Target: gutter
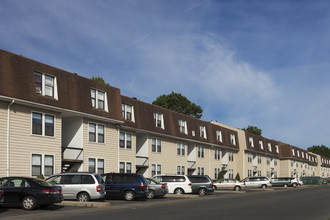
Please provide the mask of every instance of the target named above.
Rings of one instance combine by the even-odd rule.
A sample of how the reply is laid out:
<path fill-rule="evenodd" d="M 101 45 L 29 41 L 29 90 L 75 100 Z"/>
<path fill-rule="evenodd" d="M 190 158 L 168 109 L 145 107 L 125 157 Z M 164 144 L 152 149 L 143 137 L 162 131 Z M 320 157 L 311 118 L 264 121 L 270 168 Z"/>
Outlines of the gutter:
<path fill-rule="evenodd" d="M 8 106 L 7 119 L 7 177 L 11 176 L 10 175 L 10 112 L 11 108 L 10 108 L 14 103 L 15 101 L 14 98 Z"/>

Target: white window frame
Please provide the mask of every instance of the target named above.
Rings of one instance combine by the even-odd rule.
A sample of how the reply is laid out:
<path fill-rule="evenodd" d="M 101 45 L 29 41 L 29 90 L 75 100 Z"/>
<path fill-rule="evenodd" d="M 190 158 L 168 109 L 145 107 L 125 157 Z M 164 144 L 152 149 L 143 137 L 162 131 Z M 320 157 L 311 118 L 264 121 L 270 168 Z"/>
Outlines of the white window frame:
<path fill-rule="evenodd" d="M 205 138 L 203 139 L 207 139 L 206 128 L 205 126 L 199 126 L 200 133 L 200 137 Z"/>
<path fill-rule="evenodd" d="M 41 161 L 40 163 L 41 169 L 41 173 L 44 177 L 48 177 L 49 176 L 54 175 L 55 169 L 55 155 L 53 154 L 49 154 L 35 153 L 31 153 L 30 156 L 30 173 L 31 177 L 35 177 L 38 175 L 33 175 L 33 168 L 32 170 L 33 162 L 33 155 L 37 155 L 41 157 Z M 52 158 L 52 174 L 50 175 L 45 175 L 45 168 L 47 165 L 45 163 L 46 159 L 45 161 L 46 156 L 51 156 Z"/>
<path fill-rule="evenodd" d="M 248 163 L 252 163 L 252 161 L 253 157 L 252 159 L 253 155 L 250 153 L 248 153 Z"/>
<path fill-rule="evenodd" d="M 215 168 L 214 171 L 214 179 L 218 179 L 218 176 L 221 170 L 220 168 Z"/>
<path fill-rule="evenodd" d="M 188 134 L 187 123 L 185 120 L 178 120 L 179 130 L 181 133 Z"/>
<path fill-rule="evenodd" d="M 106 143 L 105 139 L 106 141 L 106 126 L 103 124 L 92 122 L 88 122 L 88 142 L 91 143 L 105 144 Z M 96 125 L 95 126 L 95 141 L 91 141 L 89 135 L 91 133 L 90 130 L 90 124 Z M 103 142 L 98 142 L 100 141 L 99 138 L 99 126 L 102 126 L 103 128 Z"/>
<path fill-rule="evenodd" d="M 132 137 L 134 136 L 130 133 L 128 132 L 124 132 L 122 130 L 119 134 L 119 148 L 122 149 L 130 149 L 131 151 L 132 147 L 133 139 Z M 123 133 L 124 137 L 124 140 L 123 138 L 124 144 L 124 145 L 122 148 L 120 144 L 121 144 L 121 139 Z M 129 141 L 131 145 L 129 146 L 131 147 L 128 147 L 128 143 Z M 129 140 L 130 138 L 130 142 Z"/>
<path fill-rule="evenodd" d="M 122 164 L 124 164 L 124 173 L 133 173 L 132 171 L 133 167 L 133 163 L 129 161 L 120 161 L 119 164 L 118 168 L 118 172 L 121 173 L 120 170 L 121 169 L 120 166 Z M 130 169 L 131 167 L 130 172 L 127 172 L 130 170 L 127 169 L 127 165 L 130 164 Z"/>
<path fill-rule="evenodd" d="M 152 138 L 151 139 L 151 151 L 154 153 L 161 153 L 162 151 L 162 140 L 160 138 L 156 138 L 154 137 Z M 153 150 L 153 145 L 155 145 L 155 150 Z M 155 142 L 155 144 L 152 143 Z M 159 142 L 159 146 L 158 144 Z"/>
<path fill-rule="evenodd" d="M 55 138 L 56 124 L 56 116 L 52 114 L 44 113 L 36 111 L 31 111 L 31 135 L 35 136 L 39 136 Z M 36 114 L 40 114 L 41 116 L 41 134 L 34 134 L 33 131 L 33 116 L 34 112 Z M 46 116 L 50 116 L 53 117 L 53 136 L 49 135 L 46 135 Z"/>
<path fill-rule="evenodd" d="M 198 146 L 198 158 L 204 158 L 204 153 L 205 147 L 201 146 Z"/>
<path fill-rule="evenodd" d="M 185 175 L 185 166 L 179 165 L 177 167 L 177 175 Z"/>
<path fill-rule="evenodd" d="M 236 135 L 234 134 L 230 134 L 230 138 L 231 144 L 234 144 L 232 145 L 236 146 Z"/>
<path fill-rule="evenodd" d="M 122 118 L 123 116 L 124 120 L 126 120 L 130 121 L 135 122 L 134 106 L 132 105 L 127 104 L 123 103 L 122 104 Z M 130 112 L 130 118 L 131 116 L 130 120 L 128 116 L 129 115 Z M 131 109 L 131 111 L 128 110 Z"/>
<path fill-rule="evenodd" d="M 271 153 L 272 151 L 271 143 L 266 144 L 268 145 L 268 149 Z"/>
<path fill-rule="evenodd" d="M 177 144 L 177 155 L 180 156 L 185 156 L 185 155 L 186 149 L 185 151 L 186 147 L 185 143 L 179 142 Z"/>
<path fill-rule="evenodd" d="M 228 152 L 228 160 L 232 162 L 234 161 L 234 156 L 233 152 Z"/>
<path fill-rule="evenodd" d="M 93 88 L 91 88 L 90 91 L 92 107 L 93 108 L 106 111 L 107 113 L 108 111 L 108 105 L 107 92 L 104 92 L 104 91 Z M 99 100 L 102 100 L 104 102 L 104 106 L 103 107 L 105 108 L 100 108 L 99 105 Z M 100 99 L 99 97 L 99 93 L 103 93 L 103 96 L 104 100 Z M 92 91 L 96 92 L 95 93 L 95 97 L 92 97 Z M 93 99 L 95 99 L 95 103 L 93 103 Z"/>
<path fill-rule="evenodd" d="M 221 149 L 214 149 L 215 154 L 214 157 L 215 155 L 214 159 L 216 160 L 220 160 L 221 158 Z"/>
<path fill-rule="evenodd" d="M 259 144 L 261 149 L 264 149 L 263 142 L 262 140 L 259 140 Z"/>
<path fill-rule="evenodd" d="M 295 156 L 295 152 L 293 148 L 292 151 L 292 155 Z"/>
<path fill-rule="evenodd" d="M 165 129 L 164 122 L 164 117 L 162 113 L 155 112 L 153 113 L 154 121 L 154 126 L 157 127 L 164 129 Z M 160 126 L 159 124 L 158 122 L 160 122 Z"/>
<path fill-rule="evenodd" d="M 161 164 L 151 164 L 151 177 L 153 177 L 155 175 L 160 175 L 161 174 Z M 158 169 L 159 167 L 160 169 Z"/>
<path fill-rule="evenodd" d="M 249 143 L 251 147 L 254 147 L 254 144 L 253 137 L 249 137 Z"/>
<path fill-rule="evenodd" d="M 204 175 L 204 171 L 205 171 L 204 167 L 197 167 L 197 175 Z"/>
<path fill-rule="evenodd" d="M 217 129 L 216 134 L 217 141 L 222 142 L 223 142 L 222 135 L 222 131 L 218 130 Z"/>
<path fill-rule="evenodd" d="M 279 153 L 279 146 L 277 145 L 275 145 L 276 153 Z"/>
<path fill-rule="evenodd" d="M 57 78 L 54 76 L 49 74 L 43 73 L 39 71 L 34 71 L 34 76 L 36 73 L 41 75 L 41 90 L 40 92 L 36 91 L 36 93 L 41 95 L 43 96 L 52 97 L 57 100 L 58 100 L 57 82 Z M 52 85 L 53 92 L 52 96 L 46 95 L 46 86 L 47 88 L 46 81 L 46 76 L 49 77 L 51 77 L 53 80 L 53 87 Z"/>

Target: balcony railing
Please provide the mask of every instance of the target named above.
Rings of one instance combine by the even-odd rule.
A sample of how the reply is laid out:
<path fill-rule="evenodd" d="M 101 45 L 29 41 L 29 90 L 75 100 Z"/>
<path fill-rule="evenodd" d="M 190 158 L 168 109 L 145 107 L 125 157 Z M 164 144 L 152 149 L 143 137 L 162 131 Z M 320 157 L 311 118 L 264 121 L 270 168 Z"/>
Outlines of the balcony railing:
<path fill-rule="evenodd" d="M 196 168 L 196 161 L 188 161 L 188 169 L 192 169 L 195 170 Z"/>
<path fill-rule="evenodd" d="M 149 158 L 147 157 L 140 156 L 136 156 L 136 167 L 149 167 Z"/>
<path fill-rule="evenodd" d="M 83 160 L 83 148 L 66 147 L 62 147 L 62 160 L 71 161 L 77 161 L 82 162 Z"/>

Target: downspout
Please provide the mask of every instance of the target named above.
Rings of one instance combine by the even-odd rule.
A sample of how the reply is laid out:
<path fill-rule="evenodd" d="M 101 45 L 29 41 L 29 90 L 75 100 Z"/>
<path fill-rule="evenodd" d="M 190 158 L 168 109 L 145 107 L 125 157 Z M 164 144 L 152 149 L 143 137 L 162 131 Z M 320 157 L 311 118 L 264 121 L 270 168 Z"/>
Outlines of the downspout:
<path fill-rule="evenodd" d="M 118 137 L 117 142 L 117 152 L 118 150 L 117 157 L 117 168 L 118 166 L 117 171 L 119 174 L 120 168 L 120 149 L 119 145 L 120 137 L 120 128 L 121 128 L 120 124 L 117 124 L 116 127 Z"/>
<path fill-rule="evenodd" d="M 13 103 L 14 105 L 15 100 L 12 100 L 10 104 L 8 105 L 7 122 L 7 177 L 11 176 L 10 175 L 10 107 Z"/>

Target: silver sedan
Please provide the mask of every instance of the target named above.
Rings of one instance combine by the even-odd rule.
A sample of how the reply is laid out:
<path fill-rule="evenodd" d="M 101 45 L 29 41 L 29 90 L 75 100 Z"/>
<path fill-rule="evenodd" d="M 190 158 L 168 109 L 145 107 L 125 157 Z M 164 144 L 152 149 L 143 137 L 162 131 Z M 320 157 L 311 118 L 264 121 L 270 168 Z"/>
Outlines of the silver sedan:
<path fill-rule="evenodd" d="M 214 182 L 214 188 L 219 190 L 223 189 L 227 189 L 236 191 L 240 191 L 240 190 L 245 188 L 245 184 L 234 179 L 223 179 Z"/>

